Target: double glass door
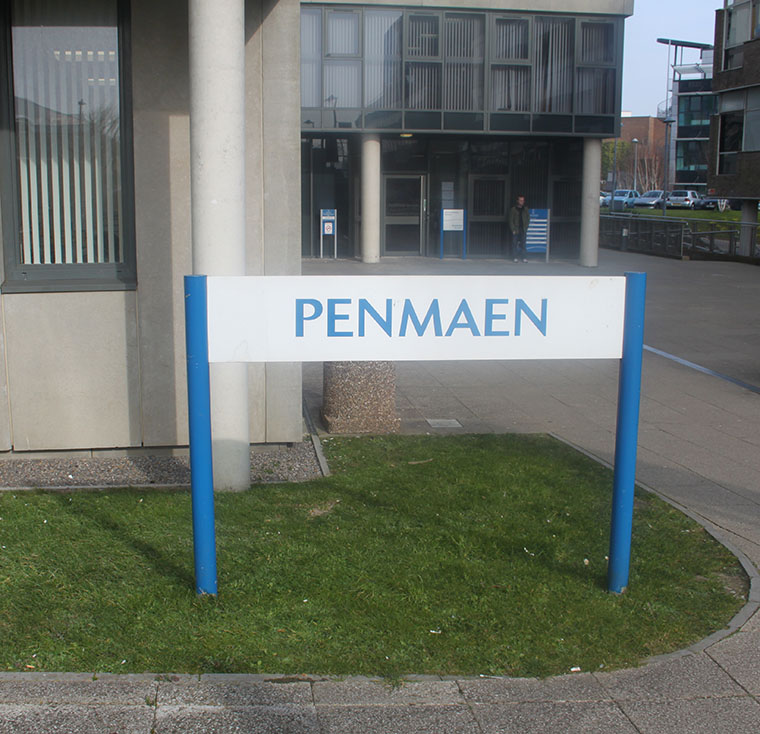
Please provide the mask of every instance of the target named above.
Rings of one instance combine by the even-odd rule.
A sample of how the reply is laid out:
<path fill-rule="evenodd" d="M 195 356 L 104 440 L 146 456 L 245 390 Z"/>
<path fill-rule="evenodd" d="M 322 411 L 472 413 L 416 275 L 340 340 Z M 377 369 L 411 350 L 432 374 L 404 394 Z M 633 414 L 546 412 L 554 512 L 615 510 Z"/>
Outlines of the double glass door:
<path fill-rule="evenodd" d="M 383 184 L 383 221 L 382 226 L 384 255 L 419 255 L 423 253 L 424 241 L 425 189 L 424 191 L 425 176 L 419 174 L 391 175 L 384 175 Z"/>

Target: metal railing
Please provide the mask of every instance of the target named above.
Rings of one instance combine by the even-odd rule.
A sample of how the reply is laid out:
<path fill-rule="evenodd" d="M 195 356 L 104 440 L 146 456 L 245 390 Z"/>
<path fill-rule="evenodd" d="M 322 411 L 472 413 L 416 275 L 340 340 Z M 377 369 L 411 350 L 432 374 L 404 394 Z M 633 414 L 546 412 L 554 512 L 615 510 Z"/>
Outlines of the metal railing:
<path fill-rule="evenodd" d="M 760 264 L 760 243 L 758 235 L 758 225 L 723 221 L 653 217 L 628 214 L 606 214 L 600 216 L 599 247 L 677 258 L 733 260 Z"/>

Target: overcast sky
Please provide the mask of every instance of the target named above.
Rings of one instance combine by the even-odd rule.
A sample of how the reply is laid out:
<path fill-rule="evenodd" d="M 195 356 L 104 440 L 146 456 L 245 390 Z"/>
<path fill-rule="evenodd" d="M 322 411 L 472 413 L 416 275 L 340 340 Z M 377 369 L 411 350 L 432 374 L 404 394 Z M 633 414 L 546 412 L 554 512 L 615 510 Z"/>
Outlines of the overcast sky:
<path fill-rule="evenodd" d="M 663 38 L 710 43 L 714 43 L 714 24 L 715 10 L 723 5 L 723 0 L 634 0 L 634 15 L 625 21 L 625 34 L 622 109 L 636 115 L 656 115 L 657 105 L 665 99 L 666 89 L 668 48 L 657 43 L 657 38 Z M 699 51 L 692 51 L 692 56 L 684 56 L 685 61 L 697 60 Z"/>

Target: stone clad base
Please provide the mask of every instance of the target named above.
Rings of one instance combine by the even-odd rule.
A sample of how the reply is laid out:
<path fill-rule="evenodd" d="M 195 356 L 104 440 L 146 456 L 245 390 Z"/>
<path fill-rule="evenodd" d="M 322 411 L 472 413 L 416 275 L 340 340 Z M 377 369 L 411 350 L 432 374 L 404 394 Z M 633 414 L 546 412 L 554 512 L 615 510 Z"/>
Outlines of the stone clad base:
<path fill-rule="evenodd" d="M 375 362 L 324 362 L 322 419 L 329 433 L 390 433 L 399 431 L 400 421 L 396 411 L 395 398 L 396 384 L 395 367 L 392 362 L 379 361 Z"/>

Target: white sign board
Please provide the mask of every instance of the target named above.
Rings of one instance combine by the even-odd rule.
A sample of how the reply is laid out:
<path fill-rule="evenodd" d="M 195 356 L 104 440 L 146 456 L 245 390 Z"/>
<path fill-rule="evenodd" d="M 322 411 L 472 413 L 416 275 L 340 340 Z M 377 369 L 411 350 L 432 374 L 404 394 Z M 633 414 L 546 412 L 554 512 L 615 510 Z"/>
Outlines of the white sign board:
<path fill-rule="evenodd" d="M 442 211 L 443 231 L 464 231 L 464 209 L 443 209 Z"/>
<path fill-rule="evenodd" d="M 621 358 L 625 287 L 624 277 L 522 276 L 351 276 L 309 276 L 207 277 L 209 362 L 238 362 L 404 360 L 567 359 Z"/>

